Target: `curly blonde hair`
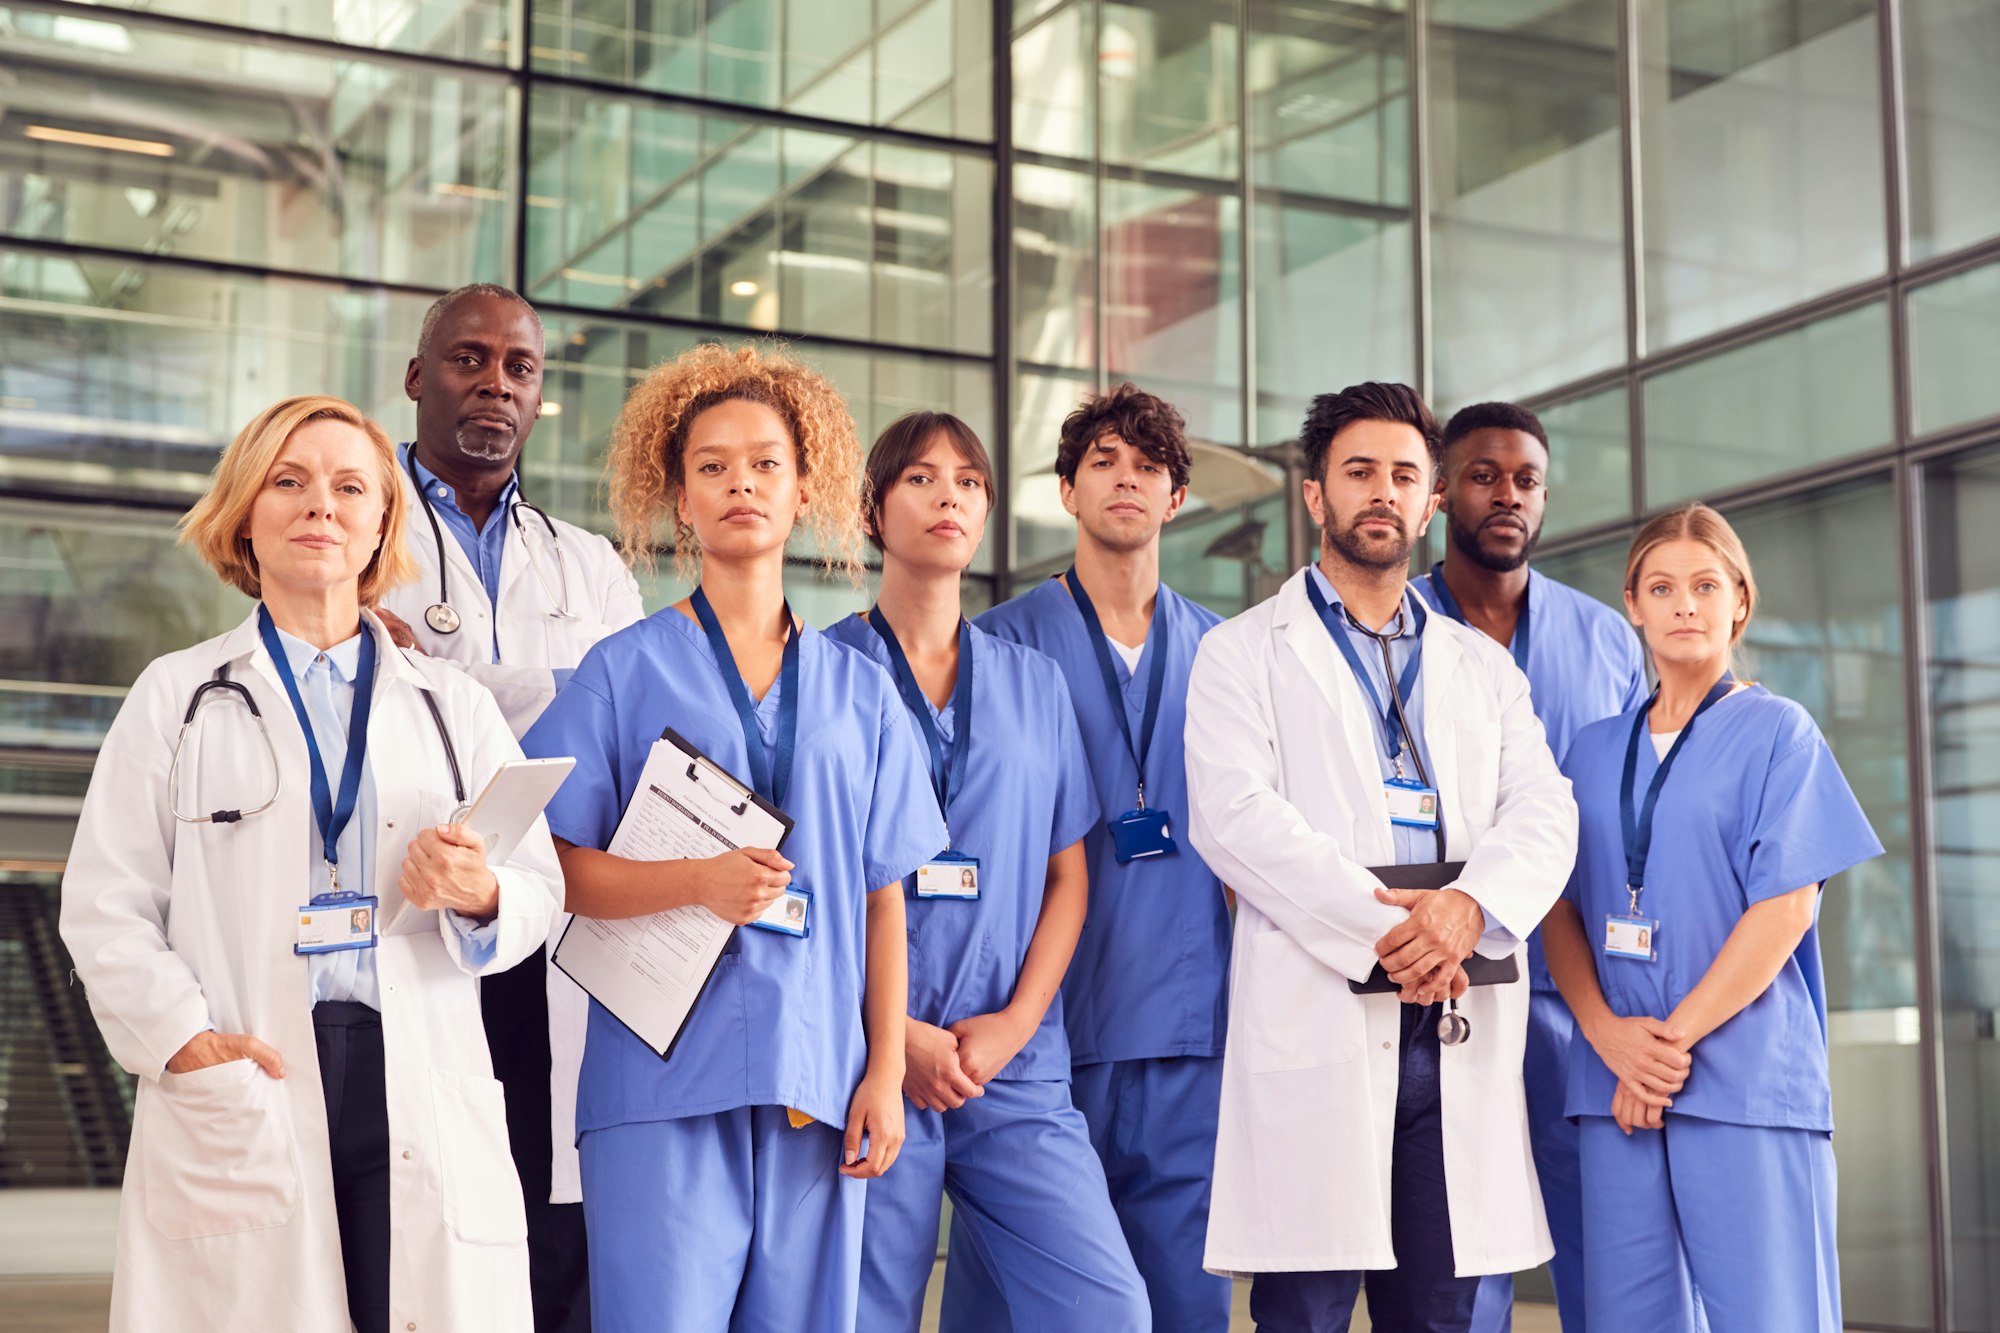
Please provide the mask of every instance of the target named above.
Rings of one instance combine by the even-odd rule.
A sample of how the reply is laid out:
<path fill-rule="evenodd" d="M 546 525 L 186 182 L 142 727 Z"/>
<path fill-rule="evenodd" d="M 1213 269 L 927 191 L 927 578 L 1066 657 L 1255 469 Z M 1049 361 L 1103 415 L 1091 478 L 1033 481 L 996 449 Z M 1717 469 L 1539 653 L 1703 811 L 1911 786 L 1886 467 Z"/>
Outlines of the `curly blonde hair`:
<path fill-rule="evenodd" d="M 630 392 L 613 429 L 605 470 L 609 506 L 626 562 L 651 572 L 662 522 L 672 521 L 675 571 L 686 580 L 698 575 L 699 551 L 692 528 L 679 520 L 677 512 L 688 432 L 701 412 L 727 401 L 749 401 L 769 407 L 784 421 L 797 449 L 802 485 L 812 498 L 803 516 L 828 572 L 843 572 L 856 588 L 862 581 L 861 452 L 854 421 L 833 383 L 777 345 L 745 344 L 734 349 L 706 342 L 655 368 Z"/>

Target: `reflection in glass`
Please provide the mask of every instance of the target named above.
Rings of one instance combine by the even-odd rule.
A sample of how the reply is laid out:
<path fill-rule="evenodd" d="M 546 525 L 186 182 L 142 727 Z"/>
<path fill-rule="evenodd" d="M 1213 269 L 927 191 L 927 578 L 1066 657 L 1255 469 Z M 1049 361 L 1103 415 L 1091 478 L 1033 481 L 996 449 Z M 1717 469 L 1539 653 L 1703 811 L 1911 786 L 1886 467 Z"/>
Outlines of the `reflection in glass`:
<path fill-rule="evenodd" d="M 1914 433 L 1922 435 L 2000 414 L 2000 381 L 1992 373 L 1992 349 L 2000 346 L 2000 265 L 1990 265 L 1912 290 L 1908 298 L 1908 328 L 1912 363 L 1911 390 Z"/>
<path fill-rule="evenodd" d="M 1075 519 L 1062 507 L 1059 484 L 1054 469 L 1062 420 L 1096 388 L 1091 377 L 1040 374 L 1022 370 L 1015 376 L 1009 474 L 1002 483 L 1009 488 L 1012 533 L 1011 562 L 1017 568 L 1065 557 L 1075 549 Z"/>
<path fill-rule="evenodd" d="M 377 0 L 373 3 L 353 3 L 349 0 L 292 0 L 277 6 L 262 0 L 86 0 L 104 7 L 162 14 L 248 29 L 338 42 L 361 47 L 434 56 L 474 64 L 506 65 L 516 24 L 515 0 Z M 71 23 L 90 24 L 92 19 L 70 19 Z"/>
<path fill-rule="evenodd" d="M 1091 46 L 1093 32 L 1091 0 L 1071 4 L 1016 36 L 1012 48 L 1012 132 L 1017 151 L 1087 160 L 1091 156 L 1094 136 L 1091 122 L 1097 90 L 1096 61 Z"/>
<path fill-rule="evenodd" d="M 1912 892 L 1901 610 L 1895 506 L 1886 476 L 1729 514 L 1749 552 L 1761 597 L 1746 639 L 1748 676 L 1811 712 L 1888 853 L 1836 878 L 1821 901 L 1819 935 L 1827 991 L 1837 1145 L 1866 1145 L 1866 1151 L 1842 1151 L 1839 1230 L 1845 1319 L 1858 1326 L 1921 1326 L 1928 1322 L 1927 1237 L 1911 904 Z"/>
<path fill-rule="evenodd" d="M 163 253 L 355 278 L 441 287 L 502 276 L 512 269 L 515 97 L 504 75 L 467 70 L 458 74 L 162 29 L 136 18 L 87 19 L 14 9 L 7 15 L 7 153 L 0 157 L 0 230 L 11 236 L 147 253 Z"/>
<path fill-rule="evenodd" d="M 973 139 L 990 139 L 992 132 L 991 17 L 977 0 L 825 0 L 787 4 L 776 0 L 721 0 L 713 4 L 639 3 L 635 0 L 535 0 L 531 57 L 536 71 L 823 118 Z"/>
<path fill-rule="evenodd" d="M 1409 223 L 1407 17 L 1393 7 L 1344 2 L 1301 8 L 1258 0 L 1250 5 L 1249 57 L 1253 188 L 1250 228 L 1255 257 L 1256 373 L 1255 442 L 1268 444 L 1295 437 L 1311 396 L 1369 378 L 1414 382 L 1412 231 Z"/>
<path fill-rule="evenodd" d="M 1646 500 L 1649 507 L 1711 493 L 1890 443 L 1893 437 L 1887 308 L 1878 302 L 1656 375 L 1645 383 Z"/>
<path fill-rule="evenodd" d="M 991 162 L 987 158 L 732 120 L 573 90 L 536 91 L 528 224 L 531 296 L 574 305 L 730 323 L 755 328 L 981 352 L 991 343 Z"/>
<path fill-rule="evenodd" d="M 1194 438 L 1226 443 L 1241 442 L 1241 363 L 1240 200 L 1236 197 L 1107 180 L 1103 190 L 1107 374 L 1114 381 L 1130 378 L 1179 407 Z"/>
<path fill-rule="evenodd" d="M 1548 503 L 1543 532 L 1550 537 L 1630 514 L 1631 507 L 1628 393 L 1623 386 L 1537 411 L 1549 438 Z"/>
<path fill-rule="evenodd" d="M 1938 905 L 1945 1078 L 1946 1176 L 1951 1182 L 1950 1242 L 1954 1277 L 1951 1329 L 1985 1329 L 2000 1323 L 2000 1104 L 1993 1094 L 2000 1070 L 1995 1014 L 2000 1008 L 2000 914 L 1994 910 L 2000 887 L 2000 546 L 1991 535 L 2000 530 L 2000 450 L 1988 448 L 1940 461 L 1926 473 L 1924 484 L 1932 745 L 1934 871 Z"/>
<path fill-rule="evenodd" d="M 1225 0 L 1151 0 L 1144 4 L 1104 3 L 1096 66 L 1101 79 L 1102 149 L 1104 161 L 1191 175 L 1233 179 L 1238 169 L 1236 7 Z"/>
<path fill-rule="evenodd" d="M 1017 162 L 1013 174 L 1014 326 L 1015 354 L 1021 361 L 1037 366 L 1090 368 L 1096 363 L 1096 244 L 1093 181 L 1086 173 Z"/>
<path fill-rule="evenodd" d="M 1920 261 L 2000 233 L 2000 141 L 2000 82 L 1993 74 L 2000 57 L 2000 8 L 1986 0 L 1903 0 L 1899 7 L 1905 65 L 1905 144 L 1909 182 L 1907 222 L 1910 258 Z"/>
<path fill-rule="evenodd" d="M 1885 272 L 1887 265 L 1877 43 L 1877 8 L 1873 0 L 1744 0 L 1727 6 L 1642 0 L 1639 7 L 1640 103 L 1639 128 L 1647 341 L 1653 349 L 1679 343 Z"/>
<path fill-rule="evenodd" d="M 1534 393 L 1622 362 L 1625 352 L 1617 23 L 1616 0 L 1521 10 L 1474 0 L 1440 0 L 1430 10 L 1431 173 L 1435 392 L 1439 398 L 1466 402 Z"/>
<path fill-rule="evenodd" d="M 1630 546 L 1630 536 L 1620 535 L 1590 545 L 1553 555 L 1537 557 L 1532 564 L 1539 572 L 1584 592 L 1623 614 L 1623 581 L 1625 564 Z"/>

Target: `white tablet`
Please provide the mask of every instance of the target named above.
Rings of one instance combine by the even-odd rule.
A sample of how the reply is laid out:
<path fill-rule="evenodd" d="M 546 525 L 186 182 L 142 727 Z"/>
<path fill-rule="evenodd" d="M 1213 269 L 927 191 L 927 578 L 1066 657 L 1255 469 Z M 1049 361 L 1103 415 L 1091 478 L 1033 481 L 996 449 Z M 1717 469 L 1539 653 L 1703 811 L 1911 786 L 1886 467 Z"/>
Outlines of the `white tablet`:
<path fill-rule="evenodd" d="M 488 864 L 505 861 L 574 767 L 576 761 L 570 757 L 540 759 L 520 759 L 503 763 L 470 806 L 469 812 L 455 813 L 453 822 L 470 825 L 484 840 Z"/>

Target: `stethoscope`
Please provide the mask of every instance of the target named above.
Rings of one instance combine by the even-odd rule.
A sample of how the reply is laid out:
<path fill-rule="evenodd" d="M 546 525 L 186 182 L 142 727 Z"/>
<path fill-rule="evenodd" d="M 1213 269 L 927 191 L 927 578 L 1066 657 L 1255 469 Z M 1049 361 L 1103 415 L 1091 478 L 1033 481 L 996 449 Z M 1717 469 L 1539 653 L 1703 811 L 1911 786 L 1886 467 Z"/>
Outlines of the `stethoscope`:
<path fill-rule="evenodd" d="M 518 480 L 516 498 L 509 505 L 510 520 L 521 537 L 529 564 L 554 608 L 547 614 L 553 619 L 570 622 L 577 618 L 568 608 L 566 564 L 559 532 L 544 510 L 518 496 Z M 424 610 L 424 620 L 434 632 L 451 635 L 461 627 L 462 618 L 449 601 L 446 550 L 441 527 L 424 485 L 416 470 L 415 449 L 413 444 L 405 458 L 407 471 L 433 533 L 439 577 L 438 600 Z M 519 514 L 525 507 L 541 519 L 553 546 L 556 568 L 556 583 L 552 588 L 527 539 L 525 525 Z"/>
<path fill-rule="evenodd" d="M 1391 641 L 1402 638 L 1406 632 L 1405 611 L 1399 602 L 1394 628 L 1386 634 L 1379 634 L 1364 625 L 1343 607 L 1347 625 L 1374 641 L 1380 651 L 1389 697 L 1404 737 L 1413 738 L 1418 734 L 1410 725 L 1396 681 L 1389 645 Z M 1457 1000 L 1448 995 L 1443 998 L 1445 1011 L 1438 1020 L 1437 1033 L 1441 1046 L 1455 1046 L 1468 1041 L 1471 1034 L 1471 1021 L 1460 1012 Z M 1413 744 L 1408 744 L 1408 752 L 1417 769 L 1419 779 L 1426 787 L 1433 786 L 1424 764 L 1420 750 Z M 1442 828 L 1433 826 L 1440 861 L 1445 858 Z"/>
<path fill-rule="evenodd" d="M 227 664 L 217 668 L 212 678 L 199 685 L 191 696 L 171 756 L 168 777 L 169 808 L 177 822 L 192 824 L 230 824 L 269 810 L 282 794 L 282 780 L 277 753 L 260 709 L 246 687 L 230 679 Z M 255 807 L 216 810 L 206 814 L 183 814 L 178 803 L 178 773 L 182 748 L 203 703 L 216 692 L 238 695 L 257 723 L 274 774 L 273 789 L 269 797 Z M 465 792 L 459 763 L 442 714 L 430 690 L 419 687 L 437 730 L 451 772 L 457 806 L 464 808 Z M 455 813 L 451 822 L 457 822 L 461 815 Z"/>

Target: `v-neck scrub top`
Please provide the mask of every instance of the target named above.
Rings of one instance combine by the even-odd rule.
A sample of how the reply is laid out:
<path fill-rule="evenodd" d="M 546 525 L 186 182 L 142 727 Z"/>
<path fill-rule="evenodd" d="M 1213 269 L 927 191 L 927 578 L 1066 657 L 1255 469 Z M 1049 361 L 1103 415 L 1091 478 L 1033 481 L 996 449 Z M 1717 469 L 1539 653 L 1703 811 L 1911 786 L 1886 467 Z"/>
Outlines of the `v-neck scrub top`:
<path fill-rule="evenodd" d="M 940 849 L 946 833 L 936 810 L 921 743 L 886 670 L 807 627 L 799 641 L 799 720 L 794 768 L 781 807 L 797 822 L 783 851 L 794 864 L 792 884 L 812 891 L 811 936 L 801 939 L 765 930 L 738 929 L 735 949 L 722 957 L 670 1058 L 664 1061 L 593 1000 L 578 1092 L 577 1132 L 760 1105 L 785 1105 L 830 1125 L 842 1125 L 867 1059 L 862 1014 L 868 892 L 899 882 Z M 546 810 L 552 834 L 577 846 L 604 849 L 615 833 L 653 744 L 668 726 L 740 778 L 751 773 L 743 731 L 716 658 L 698 624 L 669 607 L 598 643 L 522 742 L 529 756 L 575 756 L 577 765 Z M 756 710 L 763 743 L 773 746 L 782 684 L 774 684 Z"/>

